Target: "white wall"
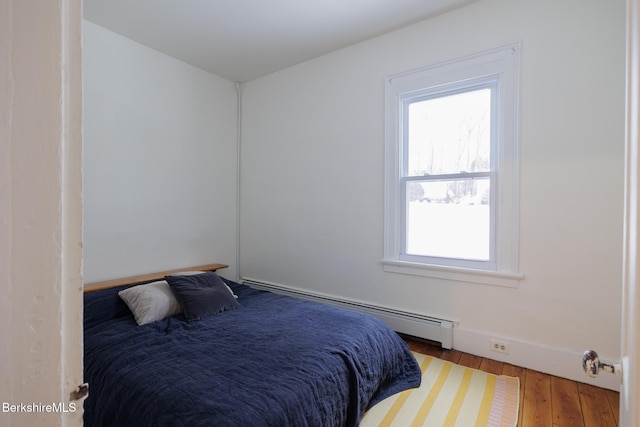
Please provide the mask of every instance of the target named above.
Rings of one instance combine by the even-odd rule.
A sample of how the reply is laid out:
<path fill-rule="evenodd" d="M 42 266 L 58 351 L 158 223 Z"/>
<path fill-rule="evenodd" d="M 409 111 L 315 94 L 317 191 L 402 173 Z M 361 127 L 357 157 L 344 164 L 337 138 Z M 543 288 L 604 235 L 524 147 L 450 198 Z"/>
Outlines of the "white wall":
<path fill-rule="evenodd" d="M 212 262 L 226 263 L 231 267 L 222 274 L 234 276 L 236 267 L 237 94 L 234 83 L 181 62 L 84 20 L 84 144 L 85 212 L 84 265 L 85 282 L 90 282 Z"/>
<path fill-rule="evenodd" d="M 22 0 L 0 1 L 0 325 L 0 401 L 3 405 L 0 420 L 1 426 L 82 426 L 82 402 L 69 402 L 69 395 L 82 381 L 82 309 L 81 242 L 82 238 L 81 123 L 81 0 L 33 3 Z M 42 411 L 18 412 L 4 409 L 4 405 L 30 405 L 34 403 L 63 405 L 67 413 Z"/>
<path fill-rule="evenodd" d="M 241 204 L 241 275 L 318 292 L 458 320 L 453 347 L 474 353 L 500 358 L 496 353 L 489 353 L 488 337 L 500 337 L 512 341 L 512 355 L 501 359 L 564 376 L 578 375 L 560 361 L 532 359 L 561 354 L 580 371 L 580 353 L 589 347 L 598 350 L 602 358 L 618 359 L 620 344 L 624 134 L 625 0 L 593 1 L 483 0 L 449 13 L 330 54 L 243 85 Z M 520 109 L 520 270 L 526 277 L 516 289 L 424 278 L 383 272 L 380 260 L 383 256 L 384 78 L 388 75 L 514 42 L 522 42 Z"/>

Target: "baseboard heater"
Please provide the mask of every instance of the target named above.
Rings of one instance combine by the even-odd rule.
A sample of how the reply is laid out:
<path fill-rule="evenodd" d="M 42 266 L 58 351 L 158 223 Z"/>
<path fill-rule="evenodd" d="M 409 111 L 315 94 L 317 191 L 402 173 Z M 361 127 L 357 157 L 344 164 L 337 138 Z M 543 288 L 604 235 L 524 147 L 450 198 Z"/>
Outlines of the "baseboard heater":
<path fill-rule="evenodd" d="M 281 285 L 243 277 L 242 283 L 257 289 L 267 290 L 276 293 L 303 299 L 326 303 L 336 306 L 369 314 L 386 322 L 394 331 L 441 343 L 442 348 L 449 349 L 453 348 L 453 321 L 407 312 L 345 299 L 341 299 L 329 296 L 292 288 Z"/>

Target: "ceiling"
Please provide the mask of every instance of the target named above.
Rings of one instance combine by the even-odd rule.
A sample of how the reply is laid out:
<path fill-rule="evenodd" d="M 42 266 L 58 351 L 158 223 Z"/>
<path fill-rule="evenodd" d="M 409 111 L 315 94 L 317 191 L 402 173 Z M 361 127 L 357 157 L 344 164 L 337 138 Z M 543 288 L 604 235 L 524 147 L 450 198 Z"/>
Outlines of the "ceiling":
<path fill-rule="evenodd" d="M 476 0 L 84 0 L 84 18 L 94 23 L 169 55 L 232 81 L 245 82 L 344 47 L 437 15 L 469 3 Z"/>

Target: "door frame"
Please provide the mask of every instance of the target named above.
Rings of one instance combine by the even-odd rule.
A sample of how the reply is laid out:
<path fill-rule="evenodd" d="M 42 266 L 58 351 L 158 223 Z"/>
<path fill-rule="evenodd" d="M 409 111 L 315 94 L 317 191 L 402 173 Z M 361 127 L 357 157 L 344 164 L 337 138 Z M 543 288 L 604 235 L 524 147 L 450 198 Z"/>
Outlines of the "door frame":
<path fill-rule="evenodd" d="M 625 163 L 625 188 L 623 273 L 621 349 L 622 363 L 622 383 L 620 397 L 620 427 L 640 426 L 640 409 L 637 404 L 640 400 L 640 339 L 640 289 L 638 285 L 640 278 L 640 242 L 638 234 L 640 227 L 640 98 L 640 0 L 627 0 L 626 108 Z"/>

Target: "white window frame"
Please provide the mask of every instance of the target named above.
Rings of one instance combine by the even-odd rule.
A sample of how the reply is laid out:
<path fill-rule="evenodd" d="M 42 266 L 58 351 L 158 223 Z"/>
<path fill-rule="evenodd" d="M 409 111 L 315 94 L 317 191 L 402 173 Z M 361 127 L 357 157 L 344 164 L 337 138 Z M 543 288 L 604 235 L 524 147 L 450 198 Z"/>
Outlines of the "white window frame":
<path fill-rule="evenodd" d="M 518 270 L 518 205 L 519 176 L 518 169 L 518 100 L 520 47 L 517 42 L 505 46 L 426 67 L 390 76 L 386 79 L 385 98 L 385 218 L 383 267 L 384 271 L 485 284 L 516 287 L 523 276 Z M 405 142 L 403 134 L 404 120 L 403 113 L 406 103 L 422 98 L 457 91 L 468 91 L 478 85 L 494 85 L 495 103 L 492 101 L 492 120 L 496 120 L 491 144 L 492 168 L 491 216 L 492 220 L 491 255 L 489 261 L 473 261 L 451 258 L 423 257 L 404 254 L 405 242 L 404 232 L 406 219 L 403 168 Z"/>

